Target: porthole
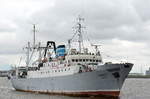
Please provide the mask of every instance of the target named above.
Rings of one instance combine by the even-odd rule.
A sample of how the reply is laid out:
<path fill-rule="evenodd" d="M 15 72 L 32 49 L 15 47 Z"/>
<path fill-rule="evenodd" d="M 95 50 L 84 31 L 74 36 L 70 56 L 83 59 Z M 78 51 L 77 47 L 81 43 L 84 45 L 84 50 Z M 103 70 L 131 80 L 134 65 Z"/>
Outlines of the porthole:
<path fill-rule="evenodd" d="M 72 63 L 73 62 L 76 60 L 72 59 Z"/>

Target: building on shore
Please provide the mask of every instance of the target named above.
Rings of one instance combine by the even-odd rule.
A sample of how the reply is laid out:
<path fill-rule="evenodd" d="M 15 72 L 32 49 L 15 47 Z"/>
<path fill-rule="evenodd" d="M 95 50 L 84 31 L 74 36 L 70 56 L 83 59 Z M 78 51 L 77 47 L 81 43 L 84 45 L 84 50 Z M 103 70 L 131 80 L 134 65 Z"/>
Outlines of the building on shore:
<path fill-rule="evenodd" d="M 150 75 L 150 67 L 148 71 L 147 69 L 145 74 L 147 75 Z"/>
<path fill-rule="evenodd" d="M 0 71 L 0 77 L 7 77 L 8 76 L 10 71 Z"/>
<path fill-rule="evenodd" d="M 145 75 L 143 73 L 129 73 L 129 76 L 136 76 Z"/>
<path fill-rule="evenodd" d="M 9 70 L 0 70 L 0 77 L 8 77 L 13 73 L 15 73 L 15 70 L 13 69 Z"/>

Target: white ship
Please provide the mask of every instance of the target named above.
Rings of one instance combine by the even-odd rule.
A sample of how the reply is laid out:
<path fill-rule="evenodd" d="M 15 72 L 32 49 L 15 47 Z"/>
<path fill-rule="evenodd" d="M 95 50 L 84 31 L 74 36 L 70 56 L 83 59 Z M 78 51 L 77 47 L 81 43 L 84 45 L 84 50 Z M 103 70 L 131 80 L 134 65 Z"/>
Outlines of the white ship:
<path fill-rule="evenodd" d="M 73 38 L 68 41 L 68 46 L 64 45 L 58 45 L 57 47 L 54 41 L 47 41 L 47 45 L 44 47 L 41 46 L 41 43 L 37 44 L 35 44 L 35 37 L 34 35 L 34 40 L 32 48 L 29 42 L 28 44 L 27 51 L 27 57 L 26 66 L 17 68 L 15 73 L 13 73 L 11 77 L 11 81 L 13 86 L 16 90 L 31 92 L 48 93 L 57 94 L 72 95 L 85 96 L 98 95 L 119 96 L 120 91 L 125 80 L 133 65 L 132 63 L 104 63 L 102 59 L 101 54 L 98 48 L 98 45 L 92 45 L 96 48 L 95 49 L 92 53 L 87 50 L 89 49 L 85 47 L 83 43 L 83 39 L 82 30 L 83 29 L 82 22 L 82 18 L 79 17 L 76 26 L 76 31 L 73 37 Z M 78 46 L 75 47 L 77 48 L 72 48 L 73 39 L 74 37 L 78 37 Z M 31 59 L 32 59 L 35 52 L 37 53 L 38 52 L 39 57 L 35 61 L 31 63 Z M 35 30 L 35 26 L 34 25 L 34 30 Z"/>

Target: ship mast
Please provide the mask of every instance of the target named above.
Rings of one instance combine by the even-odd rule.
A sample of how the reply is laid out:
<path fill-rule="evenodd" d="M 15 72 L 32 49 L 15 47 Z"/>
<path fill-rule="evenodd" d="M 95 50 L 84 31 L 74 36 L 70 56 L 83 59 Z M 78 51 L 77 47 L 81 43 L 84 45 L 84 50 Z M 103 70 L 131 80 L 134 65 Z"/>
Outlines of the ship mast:
<path fill-rule="evenodd" d="M 36 32 L 35 28 L 35 24 L 33 24 L 33 47 L 35 50 L 35 32 Z"/>
<path fill-rule="evenodd" d="M 76 26 L 78 34 L 79 38 L 78 37 L 79 49 L 79 53 L 81 53 L 82 49 L 81 45 L 83 41 L 82 38 L 82 28 L 84 28 L 81 23 L 81 21 L 84 21 L 84 18 L 82 18 L 79 16 L 77 20 L 78 21 L 77 24 L 77 28 Z"/>
<path fill-rule="evenodd" d="M 30 55 L 29 57 L 30 51 L 30 42 L 28 42 L 28 46 L 26 47 L 27 49 L 27 54 L 26 65 L 28 69 L 29 61 Z"/>
<path fill-rule="evenodd" d="M 30 42 L 28 42 L 28 46 L 26 47 L 27 51 L 27 56 L 26 63 L 27 69 L 28 67 L 33 54 L 36 47 L 35 42 L 36 44 L 35 39 L 35 35 L 36 29 L 35 28 L 35 24 L 33 24 L 33 50 L 30 56 L 30 51 L 31 47 L 30 46 Z"/>

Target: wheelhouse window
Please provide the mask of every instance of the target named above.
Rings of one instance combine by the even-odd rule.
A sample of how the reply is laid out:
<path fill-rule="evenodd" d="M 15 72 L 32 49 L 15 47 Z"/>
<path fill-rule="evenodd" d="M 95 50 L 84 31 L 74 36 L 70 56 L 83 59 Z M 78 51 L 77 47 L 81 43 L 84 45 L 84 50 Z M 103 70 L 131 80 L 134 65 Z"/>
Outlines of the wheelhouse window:
<path fill-rule="evenodd" d="M 75 59 L 72 59 L 72 62 L 75 62 Z"/>
<path fill-rule="evenodd" d="M 94 62 L 95 62 L 94 58 L 93 61 Z"/>

